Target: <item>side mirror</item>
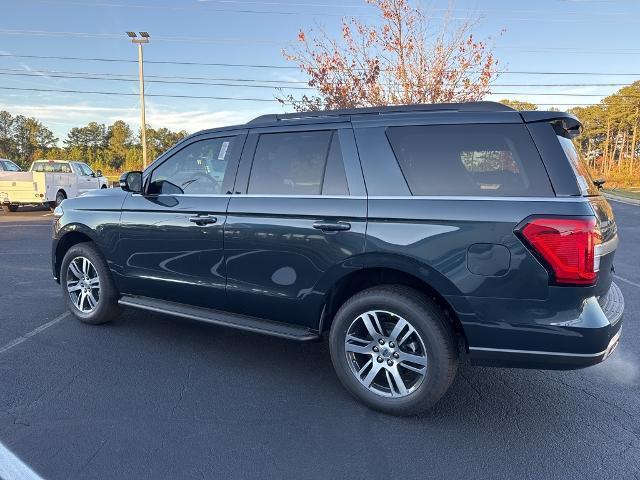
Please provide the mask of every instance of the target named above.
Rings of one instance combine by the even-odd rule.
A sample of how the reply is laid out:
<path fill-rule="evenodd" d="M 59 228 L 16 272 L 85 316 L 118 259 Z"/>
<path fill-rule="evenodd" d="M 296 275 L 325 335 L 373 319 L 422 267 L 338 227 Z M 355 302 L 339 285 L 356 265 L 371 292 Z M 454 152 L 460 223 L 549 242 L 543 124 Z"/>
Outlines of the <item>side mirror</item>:
<path fill-rule="evenodd" d="M 604 184 L 606 183 L 606 180 L 602 178 L 598 178 L 600 179 L 594 179 L 593 181 L 594 185 L 599 189 L 602 189 Z"/>
<path fill-rule="evenodd" d="M 142 193 L 142 171 L 132 171 L 123 173 L 119 180 L 119 184 L 122 190 L 129 192 L 136 193 Z"/>
<path fill-rule="evenodd" d="M 96 172 L 96 176 L 98 177 L 102 177 L 103 175 L 102 171 L 101 170 L 97 170 Z"/>

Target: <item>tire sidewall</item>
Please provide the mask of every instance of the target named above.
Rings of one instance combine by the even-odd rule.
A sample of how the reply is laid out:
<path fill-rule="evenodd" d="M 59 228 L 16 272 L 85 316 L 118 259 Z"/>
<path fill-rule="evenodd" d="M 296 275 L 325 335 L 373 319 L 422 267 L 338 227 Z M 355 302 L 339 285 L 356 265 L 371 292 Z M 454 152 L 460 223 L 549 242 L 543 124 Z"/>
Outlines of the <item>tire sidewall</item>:
<path fill-rule="evenodd" d="M 453 350 L 453 339 L 442 323 L 442 319 L 437 317 L 418 301 L 410 301 L 403 295 L 390 295 L 391 289 L 385 293 L 381 290 L 373 289 L 365 295 L 360 294 L 347 301 L 335 316 L 330 335 L 330 346 L 332 362 L 339 378 L 348 391 L 371 407 L 375 409 L 398 415 L 410 415 L 429 408 L 440 398 L 449 385 L 448 373 L 449 369 L 448 360 Z M 349 326 L 361 314 L 373 310 L 382 310 L 391 312 L 402 317 L 410 323 L 420 336 L 424 345 L 427 357 L 427 370 L 426 375 L 419 387 L 409 395 L 399 398 L 382 397 L 372 392 L 357 380 L 351 370 L 346 357 L 344 341 Z"/>
<path fill-rule="evenodd" d="M 65 300 L 69 309 L 77 318 L 86 323 L 97 324 L 103 323 L 110 320 L 112 309 L 117 306 L 117 295 L 113 286 L 108 268 L 104 259 L 90 243 L 81 243 L 71 247 L 64 256 L 61 266 L 60 273 L 60 282 Z M 90 312 L 86 313 L 78 310 L 71 299 L 66 287 L 68 267 L 73 259 L 80 256 L 85 257 L 90 260 L 97 272 L 100 283 L 100 295 L 97 308 Z"/>

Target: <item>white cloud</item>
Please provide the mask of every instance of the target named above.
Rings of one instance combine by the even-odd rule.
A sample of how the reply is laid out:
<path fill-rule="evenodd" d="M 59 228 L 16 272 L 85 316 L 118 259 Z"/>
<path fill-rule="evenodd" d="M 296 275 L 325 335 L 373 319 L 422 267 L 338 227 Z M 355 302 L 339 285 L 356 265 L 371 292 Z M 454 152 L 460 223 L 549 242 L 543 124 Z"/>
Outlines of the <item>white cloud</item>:
<path fill-rule="evenodd" d="M 131 125 L 135 131 L 139 128 L 140 113 L 138 107 L 101 107 L 84 104 L 77 105 L 61 104 L 46 105 L 42 104 L 33 105 L 21 103 L 12 105 L 6 109 L 14 115 L 22 115 L 37 118 L 54 131 L 61 140 L 65 138 L 67 133 L 71 128 L 85 125 L 93 121 L 109 125 L 117 120 L 123 120 Z M 165 127 L 174 130 L 186 130 L 191 133 L 201 130 L 230 125 L 242 124 L 259 115 L 266 113 L 273 113 L 276 108 L 257 110 L 233 110 L 229 109 L 216 111 L 206 109 L 188 110 L 178 110 L 171 106 L 152 102 L 147 102 L 146 117 L 147 124 L 155 128 Z"/>

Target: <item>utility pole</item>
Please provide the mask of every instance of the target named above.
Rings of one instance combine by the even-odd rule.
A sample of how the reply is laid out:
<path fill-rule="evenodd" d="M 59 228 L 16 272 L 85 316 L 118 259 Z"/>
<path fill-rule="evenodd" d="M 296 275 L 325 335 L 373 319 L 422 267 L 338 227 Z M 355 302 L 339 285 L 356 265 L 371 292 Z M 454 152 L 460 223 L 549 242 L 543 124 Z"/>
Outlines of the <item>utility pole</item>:
<path fill-rule="evenodd" d="M 130 31 L 126 33 L 129 38 L 131 38 L 132 43 L 137 44 L 138 48 L 139 78 L 140 103 L 141 111 L 141 139 L 143 154 L 143 171 L 147 166 L 147 153 L 146 130 L 145 110 L 144 87 L 143 51 L 143 44 L 149 43 L 149 36 L 148 32 L 139 32 L 140 36 L 138 38 L 135 32 Z"/>

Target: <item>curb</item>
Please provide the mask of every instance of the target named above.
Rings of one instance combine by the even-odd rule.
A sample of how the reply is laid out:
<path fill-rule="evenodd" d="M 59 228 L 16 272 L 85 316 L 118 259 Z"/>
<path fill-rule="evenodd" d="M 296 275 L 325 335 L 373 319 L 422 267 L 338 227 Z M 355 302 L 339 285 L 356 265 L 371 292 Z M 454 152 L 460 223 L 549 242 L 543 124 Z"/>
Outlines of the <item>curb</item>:
<path fill-rule="evenodd" d="M 640 200 L 621 196 L 608 193 L 602 193 L 605 198 L 622 203 L 624 203 L 629 205 L 640 206 Z"/>

